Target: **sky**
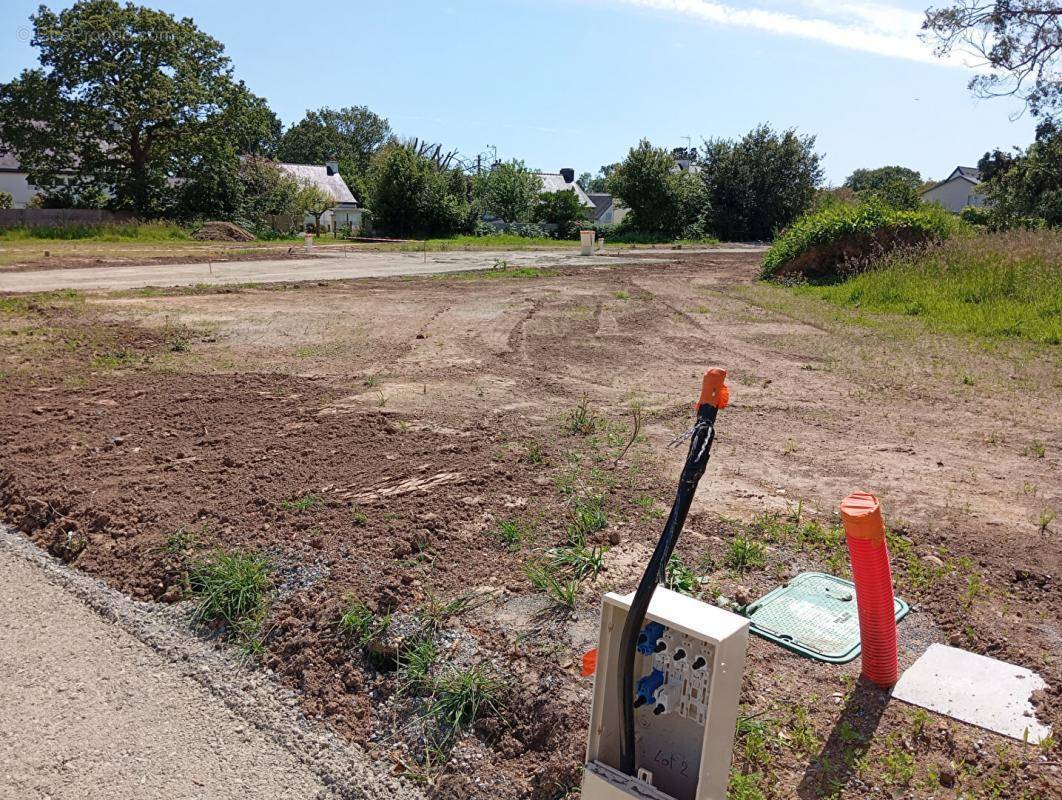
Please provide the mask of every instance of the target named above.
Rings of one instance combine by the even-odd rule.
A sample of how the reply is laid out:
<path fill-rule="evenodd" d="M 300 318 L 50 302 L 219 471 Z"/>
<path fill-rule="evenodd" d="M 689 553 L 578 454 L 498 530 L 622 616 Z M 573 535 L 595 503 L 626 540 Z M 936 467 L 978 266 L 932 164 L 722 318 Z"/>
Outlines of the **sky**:
<path fill-rule="evenodd" d="M 815 0 L 390 0 L 356 0 L 303 7 L 288 0 L 140 0 L 145 4 L 187 18 L 224 43 L 236 73 L 290 126 L 310 108 L 364 105 L 388 119 L 397 134 L 439 142 L 469 158 L 481 153 L 525 160 L 526 165 L 549 172 L 571 166 L 579 174 L 619 160 L 642 138 L 670 148 L 709 139 L 738 137 L 762 122 L 816 136 L 828 183 L 837 185 L 856 168 L 898 164 L 919 170 L 926 179 L 942 179 L 958 164 L 973 165 L 986 150 L 1029 144 L 1036 123 L 1011 99 L 978 100 L 965 88 L 973 72 L 957 59 L 940 61 L 918 35 L 926 0 L 888 0 L 880 3 Z M 37 51 L 28 44 L 29 18 L 42 0 L 0 0 L 0 82 L 37 63 Z M 54 1 L 45 3 L 55 10 L 72 4 Z"/>

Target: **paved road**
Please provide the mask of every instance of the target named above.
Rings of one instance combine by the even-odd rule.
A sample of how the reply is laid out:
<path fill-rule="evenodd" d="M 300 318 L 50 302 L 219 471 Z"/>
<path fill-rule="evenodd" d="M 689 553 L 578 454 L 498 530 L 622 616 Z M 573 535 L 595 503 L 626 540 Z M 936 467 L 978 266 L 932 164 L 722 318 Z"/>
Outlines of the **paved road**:
<path fill-rule="evenodd" d="M 184 286 L 200 284 L 219 284 L 321 280 L 430 274 L 491 268 L 501 260 L 512 266 L 586 266 L 616 263 L 623 255 L 581 257 L 573 249 L 540 251 L 459 251 L 418 253 L 377 251 L 340 254 L 323 254 L 317 258 L 277 260 L 240 261 L 209 264 L 126 265 L 85 268 L 25 271 L 0 271 L 0 291 L 19 292 L 47 291 L 61 289 L 129 289 L 150 286 Z M 756 248 L 713 248 L 718 252 L 743 252 Z M 669 251 L 662 250 L 656 253 L 665 258 Z"/>
<path fill-rule="evenodd" d="M 216 697 L 126 631 L 107 622 L 61 588 L 47 581 L 36 566 L 0 549 L 0 799 L 9 800 L 39 798 L 93 798 L 97 800 L 175 798 L 314 798 L 324 788 L 314 774 L 287 751 L 238 718 Z"/>

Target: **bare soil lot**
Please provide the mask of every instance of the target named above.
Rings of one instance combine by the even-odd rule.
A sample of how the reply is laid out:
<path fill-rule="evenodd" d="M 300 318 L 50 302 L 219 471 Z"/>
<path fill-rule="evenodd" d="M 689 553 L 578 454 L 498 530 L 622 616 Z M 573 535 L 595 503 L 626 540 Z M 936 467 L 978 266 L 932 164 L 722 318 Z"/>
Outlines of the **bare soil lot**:
<path fill-rule="evenodd" d="M 1060 547 L 1052 514 L 1062 508 L 1059 350 L 931 336 L 916 321 L 870 318 L 756 282 L 758 254 L 700 253 L 653 261 L 315 284 L 0 298 L 0 505 L 5 519 L 57 556 L 139 598 L 175 603 L 186 597 L 188 564 L 217 547 L 265 552 L 274 566 L 274 600 L 254 655 L 301 692 L 302 706 L 440 798 L 574 798 L 592 684 L 579 676 L 579 657 L 594 643 L 599 595 L 607 589 L 631 590 L 661 526 L 684 452 L 666 445 L 687 427 L 700 373 L 711 364 L 729 368 L 732 403 L 720 416 L 718 444 L 679 549 L 691 592 L 745 601 L 808 569 L 847 573 L 834 508 L 850 490 L 874 490 L 887 513 L 897 590 L 916 609 L 901 626 L 905 667 L 932 641 L 944 641 L 1036 669 L 1051 687 L 1037 702 L 1044 722 L 1062 725 Z M 1053 797 L 1062 789 L 1058 746 L 1023 745 L 895 703 L 857 682 L 858 662 L 840 667 L 814 663 L 754 638 L 750 645 L 732 792 L 733 797 Z M 432 675 L 481 667 L 503 683 L 474 725 L 455 737 L 440 725 L 430 690 L 412 676 L 400 633 L 412 625 L 433 644 Z M 571 542 L 574 525 L 601 560 L 573 586 L 574 609 L 529 580 L 527 567 L 551 559 Z M 342 631 L 337 621 L 355 600 L 392 628 L 367 643 Z M 626 455 L 635 405 L 643 409 L 641 431 Z M 763 551 L 745 563 L 735 556 L 747 539 Z"/>

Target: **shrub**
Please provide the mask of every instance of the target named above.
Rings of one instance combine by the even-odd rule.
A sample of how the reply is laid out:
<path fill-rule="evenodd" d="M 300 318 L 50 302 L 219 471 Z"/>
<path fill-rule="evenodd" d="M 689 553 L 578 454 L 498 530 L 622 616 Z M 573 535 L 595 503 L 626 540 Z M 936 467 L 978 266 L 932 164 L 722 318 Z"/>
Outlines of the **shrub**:
<path fill-rule="evenodd" d="M 384 234 L 400 236 L 449 236 L 467 227 L 469 212 L 464 176 L 458 171 L 440 167 L 434 160 L 422 155 L 412 146 L 394 143 L 380 151 L 374 158 L 370 172 L 371 200 L 374 227 Z"/>
<path fill-rule="evenodd" d="M 14 199 L 11 193 L 4 191 L 0 191 L 0 210 L 13 208 Z"/>
<path fill-rule="evenodd" d="M 579 197 L 574 191 L 563 190 L 555 192 L 543 192 L 538 195 L 538 204 L 535 215 L 537 219 L 545 224 L 556 226 L 556 235 L 558 239 L 567 239 L 575 237 L 581 223 L 587 219 L 587 211 Z"/>
<path fill-rule="evenodd" d="M 961 210 L 960 214 L 960 218 L 963 222 L 972 226 L 981 227 L 988 227 L 990 223 L 991 213 L 988 207 L 968 205 Z"/>
<path fill-rule="evenodd" d="M 777 238 L 764 258 L 762 278 L 798 275 L 813 277 L 830 276 L 868 263 L 871 259 L 901 246 L 915 246 L 946 239 L 958 230 L 960 223 L 940 206 L 926 205 L 914 210 L 895 209 L 875 200 L 855 206 L 836 204 L 817 212 L 803 216 Z"/>

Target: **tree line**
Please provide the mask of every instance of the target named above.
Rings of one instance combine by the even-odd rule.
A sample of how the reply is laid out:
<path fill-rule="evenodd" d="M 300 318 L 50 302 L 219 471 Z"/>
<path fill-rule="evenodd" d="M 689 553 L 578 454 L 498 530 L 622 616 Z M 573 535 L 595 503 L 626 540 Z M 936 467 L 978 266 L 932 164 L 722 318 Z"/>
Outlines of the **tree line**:
<path fill-rule="evenodd" d="M 483 219 L 539 234 L 546 227 L 565 237 L 587 222 L 586 210 L 573 192 L 543 193 L 540 179 L 522 161 L 512 160 L 473 170 L 440 146 L 398 137 L 386 119 L 363 106 L 313 109 L 287 130 L 265 100 L 236 78 L 223 45 L 187 19 L 117 0 L 80 0 L 59 13 L 42 6 L 30 19 L 40 64 L 0 86 L 0 145 L 15 151 L 43 205 L 126 209 L 144 218 L 231 219 L 261 231 L 306 214 L 319 218 L 332 200 L 320 190 L 300 183 L 276 167 L 277 162 L 320 164 L 332 159 L 360 204 L 371 209 L 374 228 L 387 235 L 444 235 L 483 229 Z M 917 206 L 921 181 L 916 172 L 899 166 L 856 171 L 841 188 L 822 190 L 822 156 L 815 151 L 815 137 L 761 125 L 737 139 L 706 139 L 700 147 L 668 149 L 640 141 L 622 161 L 579 176 L 584 190 L 611 193 L 631 210 L 623 228 L 646 236 L 768 240 L 806 211 L 824 202 L 876 199 L 898 207 Z M 1051 116 L 1059 104 L 1052 84 L 1038 80 L 1023 97 L 1044 120 L 1027 151 L 987 153 L 981 165 L 997 220 L 1029 217 L 1057 224 L 1062 220 L 1062 138 Z M 1043 31 L 1059 25 L 1045 4 L 1033 4 L 1026 15 L 997 16 L 1011 48 L 1052 60 L 1058 47 Z M 958 3 L 951 14 L 929 13 L 925 27 L 940 38 L 942 51 L 972 40 L 993 20 Z M 992 66 L 1005 75 L 1011 66 L 1009 54 L 993 53 Z M 990 86 L 1001 92 L 1002 77 Z"/>

